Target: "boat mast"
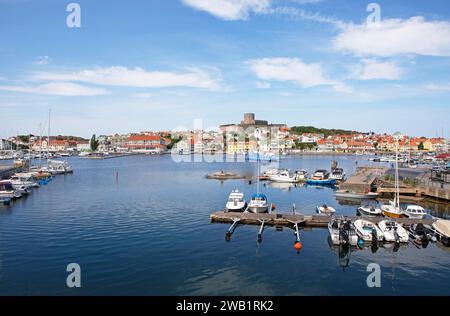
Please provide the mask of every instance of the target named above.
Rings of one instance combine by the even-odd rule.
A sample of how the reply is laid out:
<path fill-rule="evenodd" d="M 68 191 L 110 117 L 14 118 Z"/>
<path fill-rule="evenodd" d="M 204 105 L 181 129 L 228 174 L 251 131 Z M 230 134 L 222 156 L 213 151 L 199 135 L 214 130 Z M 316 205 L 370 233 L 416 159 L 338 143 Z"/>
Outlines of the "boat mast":
<path fill-rule="evenodd" d="M 400 196 L 399 187 L 399 179 L 398 160 L 399 144 L 399 140 L 397 137 L 396 146 L 396 153 L 395 172 L 395 187 L 396 191 L 395 202 L 394 207 L 399 208 L 400 208 L 400 199 L 399 194 Z"/>
<path fill-rule="evenodd" d="M 260 194 L 259 185 L 260 167 L 260 154 L 259 156 L 260 147 L 259 149 L 260 145 L 259 136 L 257 136 L 257 192 L 258 196 Z"/>
<path fill-rule="evenodd" d="M 51 113 L 51 109 L 49 109 L 48 118 L 48 136 L 47 153 L 47 164 L 50 157 L 50 121 Z"/>
<path fill-rule="evenodd" d="M 42 167 L 42 123 L 39 123 L 39 127 L 40 141 L 40 146 L 39 163 L 39 167 Z"/>

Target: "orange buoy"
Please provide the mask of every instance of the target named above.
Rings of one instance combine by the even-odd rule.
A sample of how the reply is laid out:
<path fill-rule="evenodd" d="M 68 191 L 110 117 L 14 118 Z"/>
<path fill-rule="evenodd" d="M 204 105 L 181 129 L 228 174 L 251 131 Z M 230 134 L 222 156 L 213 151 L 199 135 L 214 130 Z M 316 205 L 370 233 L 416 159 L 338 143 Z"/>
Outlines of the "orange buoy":
<path fill-rule="evenodd" d="M 299 243 L 298 241 L 294 244 L 294 248 L 298 251 L 300 251 L 302 249 L 302 245 L 300 241 Z"/>
<path fill-rule="evenodd" d="M 274 204 L 272 204 L 272 210 L 273 212 L 276 208 L 276 205 Z"/>

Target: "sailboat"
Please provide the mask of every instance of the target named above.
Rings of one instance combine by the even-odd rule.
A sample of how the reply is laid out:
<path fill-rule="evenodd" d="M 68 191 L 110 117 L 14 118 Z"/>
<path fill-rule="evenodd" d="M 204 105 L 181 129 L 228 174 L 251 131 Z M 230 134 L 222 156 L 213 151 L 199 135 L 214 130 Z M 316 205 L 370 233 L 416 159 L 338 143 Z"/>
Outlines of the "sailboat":
<path fill-rule="evenodd" d="M 260 181 L 259 177 L 260 173 L 260 159 L 257 159 L 257 192 L 252 196 L 250 201 L 248 204 L 247 211 L 254 213 L 267 213 L 269 210 L 269 205 L 266 194 L 260 194 Z M 259 139 L 257 135 L 258 140 L 258 156 L 259 154 Z M 254 131 L 256 136 L 258 132 L 259 131 Z"/>
<path fill-rule="evenodd" d="M 398 138 L 397 140 L 396 146 L 395 167 L 395 192 L 394 201 L 390 201 L 389 204 L 381 205 L 381 209 L 384 215 L 391 218 L 399 218 L 402 216 L 403 212 L 401 208 L 400 207 L 400 197 L 399 180 L 398 159 Z"/>
<path fill-rule="evenodd" d="M 50 124 L 51 110 L 49 110 L 48 125 L 48 135 L 47 156 L 47 170 L 50 174 L 55 175 L 65 174 L 69 173 L 73 173 L 73 169 L 72 168 L 68 163 L 67 161 L 63 161 L 53 160 L 50 159 Z"/>

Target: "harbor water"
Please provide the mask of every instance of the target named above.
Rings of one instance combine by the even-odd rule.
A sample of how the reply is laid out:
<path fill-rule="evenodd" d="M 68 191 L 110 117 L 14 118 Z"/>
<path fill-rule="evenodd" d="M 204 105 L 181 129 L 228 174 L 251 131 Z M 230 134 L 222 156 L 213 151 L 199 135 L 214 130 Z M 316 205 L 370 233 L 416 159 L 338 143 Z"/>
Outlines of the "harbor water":
<path fill-rule="evenodd" d="M 206 179 L 205 174 L 222 170 L 250 175 L 255 173 L 256 165 L 250 162 L 228 163 L 176 163 L 168 156 L 135 156 L 104 160 L 94 160 L 75 158 L 68 159 L 74 170 L 74 174 L 55 177 L 53 181 L 8 206 L 0 206 L 0 295 L 450 295 L 450 249 L 431 242 L 425 249 L 409 244 L 396 249 L 388 245 L 374 249 L 364 249 L 343 253 L 328 245 L 328 229 L 309 229 L 300 231 L 303 248 L 299 254 L 293 248 L 295 237 L 292 230 L 285 228 L 281 231 L 266 227 L 261 245 L 256 243 L 258 226 L 238 226 L 230 243 L 224 239 L 228 225 L 210 223 L 209 217 L 212 212 L 222 210 L 231 191 L 237 189 L 245 193 L 247 198 L 256 190 L 256 184 L 247 180 L 218 181 Z M 358 205 L 335 200 L 333 188 L 268 184 L 263 184 L 261 189 L 276 206 L 278 212 L 290 212 L 294 203 L 302 214 L 314 214 L 317 205 L 326 204 L 335 208 L 338 214 L 355 216 Z M 319 168 L 329 169 L 333 159 L 350 175 L 359 166 L 374 164 L 362 156 L 299 156 L 283 158 L 279 166 L 294 169 L 306 169 L 310 173 Z M 81 266 L 81 288 L 68 289 L 66 266 L 75 262 Z M 367 267 L 372 262 L 381 266 L 381 287 L 369 288 L 367 284 Z M 448 218 L 449 204 L 426 203 L 426 207 L 436 216 Z"/>

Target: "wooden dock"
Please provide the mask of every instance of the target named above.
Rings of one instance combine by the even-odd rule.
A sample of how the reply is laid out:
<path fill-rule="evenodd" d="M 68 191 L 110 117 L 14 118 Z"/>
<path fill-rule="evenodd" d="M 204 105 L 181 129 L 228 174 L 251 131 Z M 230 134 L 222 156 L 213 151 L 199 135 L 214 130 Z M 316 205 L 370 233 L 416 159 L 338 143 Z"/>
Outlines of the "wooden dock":
<path fill-rule="evenodd" d="M 210 215 L 211 223 L 233 223 L 237 221 L 241 224 L 250 225 L 260 225 L 263 221 L 265 225 L 274 226 L 291 226 L 295 223 L 303 227 L 319 227 L 326 228 L 333 216 L 323 215 L 311 215 L 280 213 L 257 214 L 251 213 L 239 213 L 220 211 Z M 407 227 L 415 223 L 421 223 L 425 225 L 431 225 L 436 220 L 424 220 L 404 218 L 392 219 L 402 224 Z M 347 216 L 346 218 L 351 220 L 364 219 L 371 221 L 376 224 L 382 220 L 387 219 L 382 217 L 371 217 L 363 216 L 359 217 L 355 216 Z M 333 217 L 340 217 L 337 215 Z"/>

